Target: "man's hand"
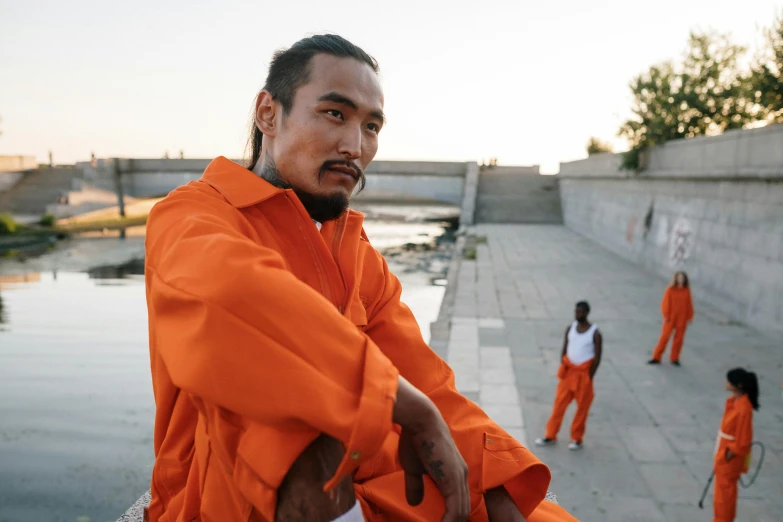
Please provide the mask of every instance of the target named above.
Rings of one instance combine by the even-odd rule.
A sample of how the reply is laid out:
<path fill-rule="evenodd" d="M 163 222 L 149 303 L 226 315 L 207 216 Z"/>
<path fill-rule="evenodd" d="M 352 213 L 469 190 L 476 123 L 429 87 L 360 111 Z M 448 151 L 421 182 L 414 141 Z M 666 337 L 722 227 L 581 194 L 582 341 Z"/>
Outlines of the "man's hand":
<path fill-rule="evenodd" d="M 485 504 L 490 522 L 525 522 L 524 518 L 511 497 L 504 487 L 501 486 L 487 491 L 484 496 Z"/>
<path fill-rule="evenodd" d="M 442 522 L 465 522 L 470 512 L 470 496 L 467 478 L 468 469 L 452 438 L 448 427 L 433 402 L 401 376 L 398 385 L 397 397 L 393 413 L 393 421 L 403 427 L 399 444 L 399 458 L 405 474 L 406 499 L 411 506 L 418 505 L 423 499 L 424 491 L 423 474 L 427 473 L 434 481 L 444 498 L 446 509 Z"/>

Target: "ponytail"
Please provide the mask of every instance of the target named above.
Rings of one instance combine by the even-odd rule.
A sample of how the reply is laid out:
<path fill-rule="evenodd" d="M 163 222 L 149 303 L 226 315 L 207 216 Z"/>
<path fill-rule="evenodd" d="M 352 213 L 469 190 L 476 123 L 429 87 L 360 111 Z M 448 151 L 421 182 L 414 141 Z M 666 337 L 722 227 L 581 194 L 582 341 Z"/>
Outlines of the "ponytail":
<path fill-rule="evenodd" d="M 749 399 L 755 411 L 759 409 L 759 401 L 758 403 L 759 391 L 758 382 L 756 374 L 753 372 L 748 372 L 748 376 L 745 389 Z"/>
<path fill-rule="evenodd" d="M 758 400 L 759 394 L 759 390 L 757 377 L 755 373 L 747 371 L 742 368 L 737 368 L 730 370 L 727 374 L 727 379 L 729 383 L 741 390 L 746 394 L 755 411 L 759 409 L 759 404 Z"/>

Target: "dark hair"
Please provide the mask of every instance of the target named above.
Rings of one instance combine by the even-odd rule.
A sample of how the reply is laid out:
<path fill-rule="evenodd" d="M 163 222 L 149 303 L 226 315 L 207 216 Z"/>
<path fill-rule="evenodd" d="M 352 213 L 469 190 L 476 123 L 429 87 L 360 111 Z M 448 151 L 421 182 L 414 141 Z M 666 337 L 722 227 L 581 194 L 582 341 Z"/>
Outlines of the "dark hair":
<path fill-rule="evenodd" d="M 370 66 L 377 75 L 380 69 L 376 60 L 359 47 L 338 35 L 326 34 L 312 36 L 300 40 L 287 49 L 280 50 L 274 53 L 263 89 L 269 92 L 274 100 L 280 103 L 283 109 L 283 114 L 290 112 L 297 89 L 309 81 L 309 65 L 312 58 L 318 54 L 325 54 L 341 58 L 352 58 Z M 260 158 L 263 133 L 255 126 L 255 112 L 251 122 L 251 130 L 248 142 L 251 157 L 247 168 L 252 170 Z"/>
<path fill-rule="evenodd" d="M 678 274 L 682 274 L 684 279 L 683 284 L 683 288 L 688 288 L 689 286 L 689 279 L 687 273 L 683 271 L 677 271 L 674 275 L 671 284 L 672 288 L 676 286 L 676 281 Z"/>
<path fill-rule="evenodd" d="M 727 379 L 729 383 L 746 393 L 755 411 L 759 409 L 758 396 L 759 396 L 758 381 L 755 373 L 747 371 L 742 368 L 736 368 L 727 372 Z"/>
<path fill-rule="evenodd" d="M 586 301 L 580 301 L 576 303 L 576 307 L 584 309 L 586 313 L 590 313 L 590 306 L 588 302 Z"/>

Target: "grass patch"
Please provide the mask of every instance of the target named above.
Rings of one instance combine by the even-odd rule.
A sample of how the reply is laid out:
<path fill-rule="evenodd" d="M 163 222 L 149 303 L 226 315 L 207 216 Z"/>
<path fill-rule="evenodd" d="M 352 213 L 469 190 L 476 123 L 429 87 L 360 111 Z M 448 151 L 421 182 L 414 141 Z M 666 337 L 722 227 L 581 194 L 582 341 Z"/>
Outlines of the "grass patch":
<path fill-rule="evenodd" d="M 42 227 L 52 228 L 55 224 L 56 220 L 55 216 L 51 213 L 45 213 L 41 218 L 38 223 Z"/>
<path fill-rule="evenodd" d="M 11 235 L 17 233 L 19 225 L 10 214 L 4 213 L 0 213 L 0 236 L 7 235 Z"/>
<path fill-rule="evenodd" d="M 132 227 L 145 225 L 147 220 L 147 215 L 130 217 L 105 219 L 92 221 L 80 222 L 58 225 L 53 228 L 54 231 L 69 234 L 98 231 L 107 230 L 114 230 Z"/>
<path fill-rule="evenodd" d="M 475 247 L 476 246 L 465 246 L 463 249 L 463 253 L 462 253 L 464 261 L 465 260 L 475 260 L 477 256 L 477 251 Z"/>

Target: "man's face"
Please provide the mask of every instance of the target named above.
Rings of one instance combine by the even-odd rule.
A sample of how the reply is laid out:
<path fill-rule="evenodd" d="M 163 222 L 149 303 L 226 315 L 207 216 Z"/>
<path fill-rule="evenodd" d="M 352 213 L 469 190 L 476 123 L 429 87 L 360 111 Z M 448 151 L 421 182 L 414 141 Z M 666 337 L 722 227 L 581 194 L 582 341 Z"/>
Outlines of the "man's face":
<path fill-rule="evenodd" d="M 268 152 L 281 178 L 296 190 L 307 207 L 306 199 L 317 206 L 319 200 L 331 200 L 331 204 L 343 202 L 343 211 L 367 167 L 377 152 L 379 133 L 384 122 L 383 111 L 383 95 L 377 75 L 368 65 L 352 58 L 340 58 L 321 54 L 313 57 L 309 65 L 309 82 L 299 87 L 295 94 L 291 111 L 284 115 L 280 113 Z"/>
<path fill-rule="evenodd" d="M 579 306 L 575 308 L 575 319 L 580 322 L 586 320 L 588 314 L 584 308 Z"/>

